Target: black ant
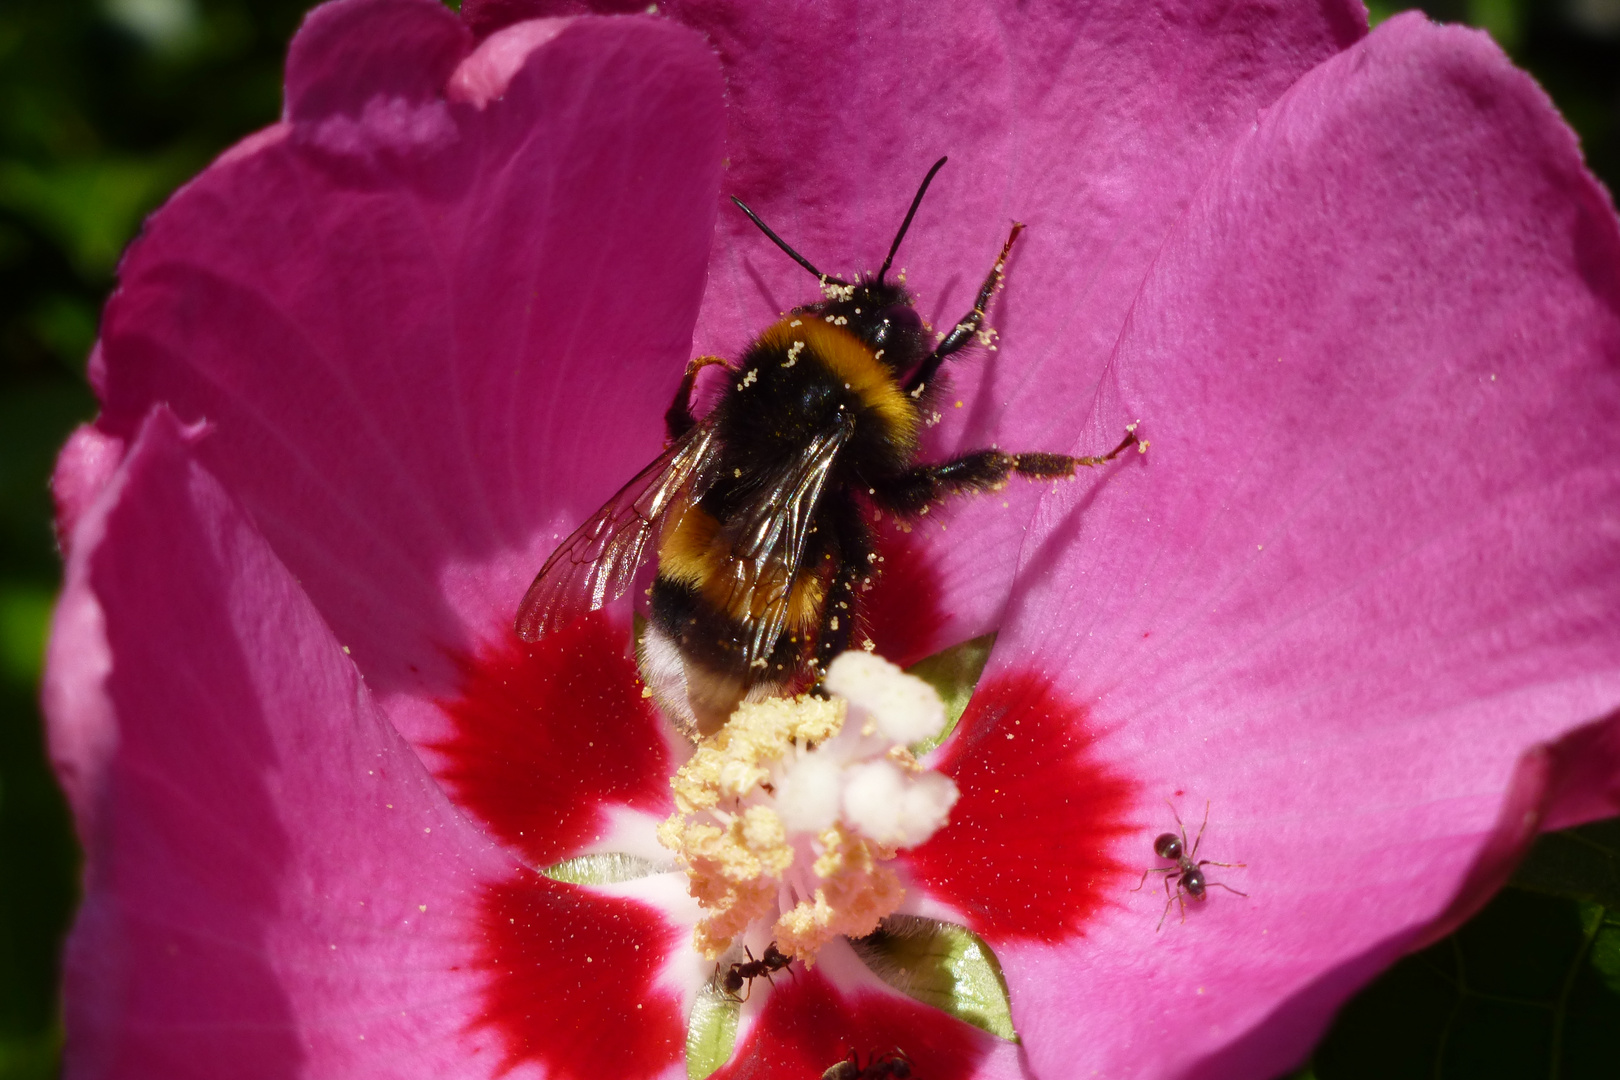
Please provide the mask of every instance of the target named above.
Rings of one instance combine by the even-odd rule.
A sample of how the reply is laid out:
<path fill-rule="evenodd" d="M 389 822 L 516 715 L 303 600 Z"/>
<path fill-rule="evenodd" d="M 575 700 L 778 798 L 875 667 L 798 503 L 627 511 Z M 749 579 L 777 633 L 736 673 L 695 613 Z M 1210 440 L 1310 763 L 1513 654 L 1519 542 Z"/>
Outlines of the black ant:
<path fill-rule="evenodd" d="M 1222 883 L 1206 880 L 1201 867 L 1208 865 L 1227 867 L 1243 867 L 1247 865 L 1201 860 L 1194 862 L 1208 818 L 1209 806 L 1208 800 L 1203 821 L 1189 852 L 1184 827 L 1174 806 L 1167 801 L 1178 824 L 1179 834 L 1169 833 L 1160 834 L 1154 841 L 1154 852 L 1162 858 L 1173 860 L 1176 865 L 1145 870 L 1139 885 L 1131 891 L 1138 891 L 1145 886 L 1147 876 L 1152 873 L 1165 873 L 1166 905 L 1155 933 L 1161 930 L 1171 904 L 1175 902 L 1180 909 L 1183 923 L 1185 919 L 1185 907 L 1182 901 L 1183 891 L 1199 901 L 1204 900 L 1208 886 L 1217 886 L 1242 897 L 1248 895 Z M 1169 892 L 1172 880 L 1176 885 L 1174 896 Z"/>
<path fill-rule="evenodd" d="M 746 947 L 747 961 L 733 963 L 721 979 L 721 987 L 727 996 L 738 1002 L 746 1001 L 751 992 L 753 980 L 762 976 L 774 984 L 770 974 L 786 969 L 793 974 L 789 966 L 794 958 L 781 952 L 774 941 L 766 949 L 762 958 L 756 959 Z M 748 994 L 739 998 L 739 993 L 747 982 Z M 717 976 L 720 970 L 717 964 L 716 969 Z"/>
<path fill-rule="evenodd" d="M 838 1062 L 823 1073 L 822 1080 L 905 1080 L 912 1076 L 911 1064 L 904 1052 L 898 1049 L 888 1052 L 871 1054 L 864 1070 L 860 1067 L 857 1052 L 852 1049 L 847 1058 Z"/>

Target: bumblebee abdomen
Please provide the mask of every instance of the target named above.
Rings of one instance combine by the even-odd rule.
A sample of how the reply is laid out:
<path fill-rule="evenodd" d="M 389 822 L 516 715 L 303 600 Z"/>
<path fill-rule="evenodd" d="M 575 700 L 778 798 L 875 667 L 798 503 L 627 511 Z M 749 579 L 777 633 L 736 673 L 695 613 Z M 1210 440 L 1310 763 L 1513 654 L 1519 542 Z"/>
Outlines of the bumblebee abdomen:
<path fill-rule="evenodd" d="M 825 584 L 813 562 L 794 576 L 791 568 L 775 560 L 754 561 L 739 554 L 727 527 L 700 505 L 685 508 L 663 538 L 659 549 L 658 580 L 687 590 L 719 619 L 731 622 L 738 637 L 748 632 L 751 626 L 772 616 L 779 607 L 785 606 L 784 626 L 798 639 L 818 621 L 825 596 Z"/>
<path fill-rule="evenodd" d="M 752 636 L 754 620 L 740 619 L 714 605 L 703 590 L 660 574 L 652 587 L 649 614 L 652 621 L 677 641 L 688 654 L 716 670 L 765 681 L 789 676 L 796 670 L 802 657 L 806 629 L 791 622 L 777 643 L 767 667 L 748 664 L 744 656 L 746 643 Z"/>

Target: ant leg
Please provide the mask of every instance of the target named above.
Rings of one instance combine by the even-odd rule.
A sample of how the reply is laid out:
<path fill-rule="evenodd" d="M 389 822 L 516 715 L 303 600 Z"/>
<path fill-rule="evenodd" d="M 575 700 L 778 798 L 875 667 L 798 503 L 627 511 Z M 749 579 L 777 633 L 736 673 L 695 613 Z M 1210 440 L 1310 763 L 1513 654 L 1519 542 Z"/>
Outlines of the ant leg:
<path fill-rule="evenodd" d="M 1188 855 L 1189 858 L 1195 858 L 1204 831 L 1207 825 L 1210 803 L 1206 799 L 1206 808 L 1203 820 L 1192 848 Z"/>
<path fill-rule="evenodd" d="M 1210 860 L 1200 860 L 1197 865 L 1201 867 L 1205 865 L 1213 865 L 1230 868 L 1245 868 L 1247 864 L 1235 863 L 1227 863 Z"/>
<path fill-rule="evenodd" d="M 1043 452 L 1012 454 L 993 449 L 971 452 L 941 463 L 920 465 L 897 475 L 873 482 L 874 495 L 881 505 L 900 514 L 915 515 L 925 513 L 930 503 L 946 495 L 999 490 L 1013 473 L 1033 480 L 1073 478 L 1078 467 L 1093 467 L 1110 461 L 1136 442 L 1135 433 L 1128 433 L 1119 445 L 1105 455 L 1079 457 Z"/>
<path fill-rule="evenodd" d="M 666 435 L 672 441 L 679 438 L 692 428 L 697 422 L 690 409 L 690 402 L 697 374 L 702 368 L 716 364 L 725 365 L 726 361 L 722 358 L 714 356 L 701 356 L 689 361 L 672 402 L 665 415 Z"/>
<path fill-rule="evenodd" d="M 1163 923 L 1167 918 L 1169 909 L 1174 898 L 1170 897 L 1168 886 L 1168 877 L 1166 880 L 1166 890 L 1167 900 L 1160 919 L 1155 931 L 1156 934 L 1162 930 Z M 1180 891 L 1178 886 L 1176 896 L 1179 897 Z"/>
<path fill-rule="evenodd" d="M 1167 900 L 1160 920 L 1155 932 L 1158 933 L 1162 928 L 1163 923 L 1167 917 L 1169 908 L 1172 902 L 1179 899 L 1181 892 L 1179 879 L 1177 879 L 1175 893 L 1173 897 L 1170 889 L 1172 878 L 1167 875 L 1164 879 L 1164 888 Z M 1179 866 L 1165 869 L 1179 869 Z"/>
<path fill-rule="evenodd" d="M 1167 867 L 1151 868 L 1144 871 L 1139 885 L 1130 891 L 1140 891 L 1145 885 L 1146 878 L 1149 874 L 1157 872 L 1167 874 L 1179 869 L 1178 865 Z"/>
<path fill-rule="evenodd" d="M 918 396 L 935 375 L 940 365 L 946 358 L 966 345 L 979 330 L 985 317 L 985 312 L 991 298 L 1000 287 L 1004 278 L 1005 263 L 1011 248 L 1025 226 L 1021 223 L 1015 223 L 1006 242 L 977 294 L 974 306 L 939 343 L 906 384 L 905 390 L 914 397 Z"/>
<path fill-rule="evenodd" d="M 1206 886 L 1213 886 L 1220 887 L 1231 893 L 1247 898 L 1248 894 L 1232 888 L 1220 882 L 1206 881 Z"/>

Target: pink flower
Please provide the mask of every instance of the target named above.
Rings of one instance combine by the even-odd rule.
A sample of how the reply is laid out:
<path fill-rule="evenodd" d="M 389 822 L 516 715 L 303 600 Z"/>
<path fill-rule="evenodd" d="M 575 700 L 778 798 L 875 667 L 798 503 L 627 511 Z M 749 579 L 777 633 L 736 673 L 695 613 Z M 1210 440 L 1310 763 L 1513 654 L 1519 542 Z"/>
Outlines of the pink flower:
<path fill-rule="evenodd" d="M 87 851 L 85 901 L 67 951 L 68 1077 L 682 1076 L 685 1015 L 703 971 L 672 874 L 589 890 L 535 872 L 576 854 L 631 850 L 668 808 L 673 743 L 635 682 L 621 610 L 525 647 L 506 629 L 531 574 L 563 535 L 660 449 L 660 416 L 689 355 L 731 354 L 811 284 L 720 200 L 735 193 L 821 266 L 875 266 L 926 164 L 951 154 L 901 251 L 925 318 L 955 319 L 1013 217 L 1029 224 L 993 313 L 1000 350 L 962 361 L 930 455 L 981 446 L 1096 453 L 1136 419 L 1151 451 L 1060 490 L 1013 486 L 913 532 L 874 614 L 885 649 L 905 661 L 998 627 L 1001 634 L 972 706 L 937 760 L 962 789 L 949 826 L 904 859 L 918 906 L 975 930 L 1000 957 L 1021 1045 L 1007 1044 L 831 960 L 759 994 L 724 1077 L 813 1077 L 848 1053 L 904 1047 L 920 1077 L 1269 1076 L 1298 1060 L 1354 988 L 1482 903 L 1536 832 L 1620 811 L 1620 230 L 1546 98 L 1480 35 L 1403 16 L 1365 37 L 1358 5 L 1098 4 L 1073 15 L 1039 6 L 670 4 L 669 16 L 515 22 L 529 4 L 467 2 L 464 23 L 430 0 L 339 0 L 312 13 L 289 55 L 286 118 L 227 153 L 155 215 L 125 260 L 92 369 L 105 411 L 64 450 L 56 480 L 68 569 L 46 677 L 53 752 Z M 1151 838 L 1174 827 L 1168 799 L 1185 820 L 1211 810 L 1199 857 L 1245 865 L 1210 875 L 1235 887 L 1165 924 Z"/>

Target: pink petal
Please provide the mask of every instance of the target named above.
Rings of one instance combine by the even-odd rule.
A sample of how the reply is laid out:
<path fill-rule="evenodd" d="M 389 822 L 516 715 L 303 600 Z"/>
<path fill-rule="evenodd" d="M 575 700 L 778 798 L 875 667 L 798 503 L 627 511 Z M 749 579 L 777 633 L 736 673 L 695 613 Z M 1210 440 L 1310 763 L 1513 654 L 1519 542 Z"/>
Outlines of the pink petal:
<path fill-rule="evenodd" d="M 70 545 L 78 522 L 94 503 L 114 475 L 124 452 L 124 442 L 86 424 L 74 432 L 60 454 L 51 479 L 52 493 L 56 508 L 56 527 L 58 543 L 64 553 L 70 553 Z"/>
<path fill-rule="evenodd" d="M 1087 4 L 722 2 L 674 0 L 659 9 L 707 34 L 728 72 L 727 160 L 722 196 L 737 195 L 822 270 L 841 273 L 878 268 L 921 178 L 937 156 L 949 155 L 898 255 L 926 319 L 947 327 L 965 312 L 1014 219 L 1029 223 L 991 320 L 1002 333 L 998 352 L 951 362 L 955 388 L 940 402 L 946 418 L 930 451 L 936 457 L 993 443 L 1015 450 L 1062 450 L 1086 412 L 1142 275 L 1199 183 L 1236 135 L 1302 74 L 1366 32 L 1361 4 L 1331 0 L 1320 4 L 1117 2 Z M 1002 497 L 963 500 L 944 533 L 925 530 L 948 621 L 935 631 L 933 649 L 996 627 L 1033 497 L 1018 484 Z M 724 199 L 694 349 L 731 357 L 785 308 L 817 297 L 814 283 Z M 1085 452 L 1102 453 L 1121 437 L 1109 429 Z"/>
<path fill-rule="evenodd" d="M 457 813 L 375 706 L 348 657 L 234 501 L 196 458 L 192 438 L 161 408 L 141 429 L 117 474 L 78 526 L 50 651 L 45 690 L 53 759 L 70 793 L 86 852 L 85 900 L 68 945 L 65 978 L 68 1077 L 373 1076 L 392 1072 L 471 1077 L 490 1075 L 487 1037 L 464 1034 L 478 1001 L 471 928 L 477 919 L 481 883 L 510 874 L 510 864 Z"/>
<path fill-rule="evenodd" d="M 1146 280 L 1114 359 L 1122 399 L 1153 445 L 1080 500 L 1052 496 L 1032 533 L 995 668 L 1043 672 L 1088 710 L 1101 758 L 1142 784 L 1137 838 L 1115 853 L 1139 869 L 1166 865 L 1150 851 L 1153 834 L 1174 828 L 1167 797 L 1191 828 L 1212 805 L 1200 857 L 1248 866 L 1208 872 L 1250 897 L 1218 891 L 1155 935 L 1164 898 L 1115 882 L 1117 904 L 1059 950 L 1013 944 L 1001 952 L 1019 1029 L 1037 1075 L 1069 1075 L 1076 1045 L 1106 1075 L 1274 1075 L 1300 1058 L 1347 995 L 1490 881 L 1490 861 L 1523 840 L 1525 811 L 1563 823 L 1619 809 L 1614 722 L 1550 748 L 1551 766 L 1523 771 L 1523 756 L 1620 703 L 1620 524 L 1620 235 L 1609 200 L 1581 166 L 1574 140 L 1537 89 L 1480 34 L 1402 17 L 1312 73 L 1267 112 L 1208 182 Z M 1572 762 L 1581 748 L 1603 752 L 1601 770 Z"/>
<path fill-rule="evenodd" d="M 455 693 L 460 673 L 450 659 L 508 624 L 524 587 L 552 546 L 659 450 L 662 414 L 686 358 L 712 226 L 721 134 L 720 85 L 712 55 L 698 36 L 660 19 L 587 19 L 488 42 L 469 56 L 467 31 L 433 0 L 342 0 L 311 14 L 289 57 L 288 123 L 225 156 L 160 210 L 129 254 L 104 321 L 101 431 L 127 440 L 152 402 L 169 402 L 182 419 L 207 418 L 216 431 L 196 452 L 258 521 L 409 738 L 418 742 L 451 735 L 430 699 Z"/>
<path fill-rule="evenodd" d="M 443 86 L 471 47 L 471 33 L 441 5 L 390 0 L 338 0 L 312 10 L 288 50 L 285 117 L 295 123 L 314 123 L 363 113 L 378 98 L 402 101 L 411 106 L 432 108 L 441 95 Z"/>

